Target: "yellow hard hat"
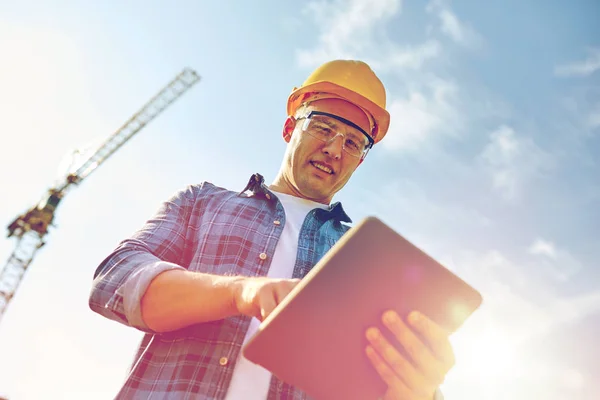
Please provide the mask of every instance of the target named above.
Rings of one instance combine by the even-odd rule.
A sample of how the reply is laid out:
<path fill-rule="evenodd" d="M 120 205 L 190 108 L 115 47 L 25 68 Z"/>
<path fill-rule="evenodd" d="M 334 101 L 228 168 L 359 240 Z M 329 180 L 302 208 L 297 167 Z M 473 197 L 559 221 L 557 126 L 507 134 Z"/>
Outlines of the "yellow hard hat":
<path fill-rule="evenodd" d="M 350 102 L 364 110 L 367 115 L 371 120 L 371 134 L 375 143 L 383 139 L 389 128 L 390 117 L 386 108 L 386 92 L 382 83 L 369 66 L 365 62 L 354 60 L 333 60 L 318 67 L 305 81 L 299 88 L 294 88 L 288 99 L 287 108 L 288 115 L 292 116 L 300 106 L 308 100 L 313 100 L 327 98 L 340 98 Z"/>

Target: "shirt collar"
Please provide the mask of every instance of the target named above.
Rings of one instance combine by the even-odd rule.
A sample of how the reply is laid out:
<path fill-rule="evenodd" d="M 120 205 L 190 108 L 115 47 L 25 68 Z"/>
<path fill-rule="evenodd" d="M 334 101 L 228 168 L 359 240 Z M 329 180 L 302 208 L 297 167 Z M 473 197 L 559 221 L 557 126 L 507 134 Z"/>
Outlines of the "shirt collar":
<path fill-rule="evenodd" d="M 260 173 L 255 173 L 250 178 L 246 186 L 239 194 L 239 196 L 249 190 L 255 195 L 260 195 L 269 201 L 273 201 L 275 196 L 264 183 L 264 178 Z M 352 223 L 352 221 L 343 208 L 341 202 L 332 203 L 327 210 L 324 210 L 328 215 L 342 222 Z"/>

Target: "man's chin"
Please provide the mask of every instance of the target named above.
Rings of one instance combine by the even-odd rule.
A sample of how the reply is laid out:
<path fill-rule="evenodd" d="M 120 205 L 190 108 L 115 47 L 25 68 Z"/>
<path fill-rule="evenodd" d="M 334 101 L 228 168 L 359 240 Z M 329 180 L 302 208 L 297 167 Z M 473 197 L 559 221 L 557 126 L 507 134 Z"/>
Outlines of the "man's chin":
<path fill-rule="evenodd" d="M 330 194 L 328 190 L 320 190 L 313 185 L 303 185 L 297 189 L 299 189 L 299 193 L 301 194 L 303 198 L 314 201 L 318 202 L 322 202 L 326 200 Z"/>

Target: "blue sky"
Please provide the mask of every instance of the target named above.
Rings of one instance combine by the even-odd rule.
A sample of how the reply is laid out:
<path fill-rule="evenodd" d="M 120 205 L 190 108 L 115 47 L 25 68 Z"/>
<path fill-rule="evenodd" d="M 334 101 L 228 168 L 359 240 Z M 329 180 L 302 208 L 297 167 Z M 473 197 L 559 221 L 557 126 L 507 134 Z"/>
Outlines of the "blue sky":
<path fill-rule="evenodd" d="M 599 396 L 600 272 L 600 80 L 600 3 L 592 0 L 459 2 L 439 1 L 355 0 L 307 2 L 300 6 L 287 2 L 210 2 L 108 1 L 97 4 L 71 1 L 4 2 L 0 7 L 0 183 L 0 222 L 5 225 L 36 202 L 60 175 L 68 151 L 97 143 L 112 133 L 183 67 L 195 68 L 203 80 L 65 198 L 57 214 L 57 226 L 34 262 L 0 326 L 0 394 L 15 399 L 106 399 L 118 390 L 141 336 L 138 332 L 91 314 L 86 304 L 93 270 L 118 242 L 139 227 L 166 197 L 186 185 L 206 180 L 240 191 L 251 173 L 260 172 L 270 181 L 278 170 L 285 147 L 281 134 L 287 96 L 320 62 L 335 58 L 358 58 L 370 62 L 388 88 L 388 108 L 392 116 L 390 132 L 338 196 L 354 220 L 376 214 L 480 290 L 486 303 L 453 338 L 458 363 L 443 387 L 448 399 L 590 399 Z M 15 243 L 0 239 L 0 258 L 7 259 Z"/>

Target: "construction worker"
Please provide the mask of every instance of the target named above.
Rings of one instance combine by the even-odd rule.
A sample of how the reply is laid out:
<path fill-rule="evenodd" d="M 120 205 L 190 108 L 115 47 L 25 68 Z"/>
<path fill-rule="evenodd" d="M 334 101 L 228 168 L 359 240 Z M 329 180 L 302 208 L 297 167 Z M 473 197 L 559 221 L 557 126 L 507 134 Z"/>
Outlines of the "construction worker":
<path fill-rule="evenodd" d="M 389 124 L 385 87 L 366 63 L 352 60 L 334 60 L 318 67 L 299 88 L 294 88 L 287 101 L 287 115 L 282 134 L 287 146 L 278 175 L 268 186 L 260 174 L 253 174 L 243 190 L 228 190 L 208 182 L 188 186 L 166 201 L 138 232 L 122 242 L 96 269 L 89 302 L 92 311 L 146 333 L 134 363 L 117 399 L 218 399 L 233 400 L 308 399 L 307 395 L 245 359 L 241 354 L 242 345 L 256 330 L 260 323 L 349 228 L 350 219 L 339 202 L 332 203 L 332 198 L 345 185 L 372 147 L 385 137 Z M 425 316 L 413 313 L 406 319 L 388 311 L 382 317 L 398 343 L 387 342 L 381 331 L 371 328 L 364 332 L 370 344 L 363 351 L 387 385 L 383 399 L 430 400 L 440 396 L 438 389 L 453 364 L 453 352 L 446 333 Z M 397 349 L 398 344 L 407 350 L 405 357 Z"/>

